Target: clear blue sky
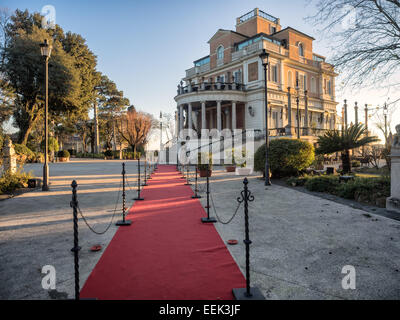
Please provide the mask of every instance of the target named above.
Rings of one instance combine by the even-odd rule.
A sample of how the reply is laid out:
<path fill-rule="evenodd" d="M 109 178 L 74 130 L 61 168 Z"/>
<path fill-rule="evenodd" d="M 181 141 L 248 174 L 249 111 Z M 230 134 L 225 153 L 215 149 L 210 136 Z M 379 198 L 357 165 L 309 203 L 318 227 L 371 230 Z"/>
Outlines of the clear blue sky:
<path fill-rule="evenodd" d="M 44 5 L 53 5 L 56 10 L 56 21 L 64 30 L 81 34 L 87 41 L 88 45 L 98 58 L 98 69 L 112 79 L 137 108 L 158 115 L 160 110 L 171 113 L 177 108 L 173 98 L 176 93 L 177 85 L 187 69 L 192 67 L 194 60 L 210 53 L 207 42 L 219 28 L 234 30 L 236 18 L 257 7 L 279 18 L 283 27 L 291 26 L 315 37 L 314 51 L 329 58 L 330 52 L 316 28 L 305 22 L 304 18 L 314 12 L 313 4 L 309 4 L 310 0 L 282 0 L 278 1 L 236 0 L 213 0 L 191 1 L 165 0 L 116 0 L 110 1 L 96 0 L 61 0 L 44 1 L 34 0 L 2 0 L 0 6 L 8 8 L 13 11 L 17 8 L 40 12 Z M 381 104 L 385 101 L 386 92 L 363 91 L 358 93 L 345 93 L 352 107 L 356 99 L 362 106 L 368 102 L 374 105 Z M 337 100 L 342 106 L 344 95 L 338 92 Z M 350 121 L 355 117 L 350 111 Z"/>

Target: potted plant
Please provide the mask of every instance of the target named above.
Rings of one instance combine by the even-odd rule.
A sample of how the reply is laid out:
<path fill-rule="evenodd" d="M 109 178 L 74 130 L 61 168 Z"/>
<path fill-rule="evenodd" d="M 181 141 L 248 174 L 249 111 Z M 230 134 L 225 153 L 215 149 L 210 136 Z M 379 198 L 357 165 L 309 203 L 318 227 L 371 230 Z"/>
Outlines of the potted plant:
<path fill-rule="evenodd" d="M 247 164 L 246 160 L 245 160 L 241 163 L 235 162 L 238 168 L 236 168 L 236 175 L 241 176 L 247 176 L 251 174 L 252 173 L 252 169 L 250 168 L 246 168 Z M 245 159 L 247 155 L 245 151 L 242 151 L 242 158 Z"/>
<path fill-rule="evenodd" d="M 236 170 L 236 165 L 234 153 L 234 149 L 232 149 L 231 157 L 232 159 L 232 164 L 225 165 L 227 166 L 225 167 L 227 172 L 235 172 Z M 227 157 L 231 156 L 228 153 L 227 152 Z"/>
<path fill-rule="evenodd" d="M 108 160 L 112 160 L 114 159 L 114 155 L 112 151 L 110 150 L 106 150 L 104 153 L 106 159 Z"/>
<path fill-rule="evenodd" d="M 65 162 L 69 161 L 70 155 L 70 153 L 66 150 L 60 150 L 57 155 L 58 157 L 59 162 Z"/>
<path fill-rule="evenodd" d="M 199 153 L 198 158 L 198 169 L 200 177 L 204 178 L 205 177 L 211 177 L 212 173 L 212 154 L 206 153 Z"/>

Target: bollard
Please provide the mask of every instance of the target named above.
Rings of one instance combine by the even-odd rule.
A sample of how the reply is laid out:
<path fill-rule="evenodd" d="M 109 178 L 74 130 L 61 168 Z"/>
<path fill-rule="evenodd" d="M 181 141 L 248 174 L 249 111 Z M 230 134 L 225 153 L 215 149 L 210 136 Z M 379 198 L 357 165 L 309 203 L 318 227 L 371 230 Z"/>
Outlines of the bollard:
<path fill-rule="evenodd" d="M 236 300 L 265 300 L 264 296 L 259 289 L 255 287 L 251 288 L 250 285 L 250 245 L 252 242 L 249 236 L 249 227 L 248 206 L 248 202 L 254 201 L 254 197 L 248 189 L 248 180 L 249 179 L 245 178 L 243 183 L 244 185 L 244 189 L 241 193 L 241 197 L 237 199 L 238 203 L 244 203 L 245 227 L 245 241 L 244 239 L 246 254 L 246 288 L 233 289 L 233 293 Z"/>
<path fill-rule="evenodd" d="M 130 226 L 132 222 L 130 220 L 126 220 L 125 218 L 126 214 L 126 202 L 125 183 L 125 173 L 126 175 L 125 167 L 125 163 L 122 163 L 122 168 L 123 188 L 122 197 L 123 201 L 122 208 L 122 214 L 123 218 L 122 221 L 119 221 L 115 224 L 118 226 Z"/>
<path fill-rule="evenodd" d="M 203 218 L 200 220 L 204 223 L 215 223 L 218 221 L 214 218 L 210 217 L 210 208 L 209 197 L 210 193 L 209 186 L 209 164 L 207 167 L 207 193 L 206 191 L 207 197 L 207 207 L 206 205 L 207 211 L 207 218 Z"/>
<path fill-rule="evenodd" d="M 138 193 L 137 198 L 132 199 L 138 201 L 143 201 L 144 199 L 140 197 L 141 188 L 140 175 L 140 158 L 137 159 L 138 163 Z"/>
<path fill-rule="evenodd" d="M 141 186 L 147 186 L 147 162 L 145 159 L 144 166 L 144 184 Z"/>
<path fill-rule="evenodd" d="M 186 175 L 186 184 L 184 185 L 189 186 L 193 185 L 190 183 L 189 177 L 189 173 L 190 169 L 188 164 L 187 166 Z"/>
<path fill-rule="evenodd" d="M 151 178 L 152 172 L 152 165 L 150 161 L 148 164 L 148 170 L 149 168 L 148 172 L 149 172 L 147 180 L 152 180 L 152 176 Z"/>
<path fill-rule="evenodd" d="M 185 174 L 185 165 L 182 165 L 181 168 L 181 175 L 182 175 L 181 179 L 186 179 Z"/>
<path fill-rule="evenodd" d="M 72 200 L 70 204 L 70 205 L 73 209 L 73 219 L 74 241 L 74 247 L 70 250 L 74 252 L 74 262 L 75 282 L 75 300 L 79 300 L 80 298 L 79 272 L 79 258 L 78 254 L 81 248 L 79 247 L 78 228 L 78 211 L 77 206 L 78 208 L 77 193 L 77 182 L 74 180 L 71 185 L 72 189 Z"/>
<path fill-rule="evenodd" d="M 198 166 L 196 166 L 195 169 L 195 195 L 191 197 L 193 198 L 191 199 L 198 199 L 203 198 L 199 195 L 198 194 Z"/>

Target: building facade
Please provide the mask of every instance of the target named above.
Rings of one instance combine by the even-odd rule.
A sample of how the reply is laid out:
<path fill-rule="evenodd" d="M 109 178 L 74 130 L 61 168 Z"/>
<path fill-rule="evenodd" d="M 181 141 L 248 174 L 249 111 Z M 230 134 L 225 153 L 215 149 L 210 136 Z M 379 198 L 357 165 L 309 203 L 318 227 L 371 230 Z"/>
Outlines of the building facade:
<path fill-rule="evenodd" d="M 186 71 L 186 75 L 179 84 L 175 100 L 177 104 L 176 123 L 177 133 L 184 129 L 193 129 L 200 133 L 202 129 L 256 129 L 265 133 L 266 124 L 265 109 L 264 68 L 259 55 L 264 49 L 269 53 L 268 80 L 268 105 L 269 133 L 272 138 L 282 136 L 297 137 L 298 126 L 301 138 L 313 141 L 325 130 L 337 128 L 341 122 L 336 112 L 335 89 L 335 80 L 337 76 L 332 65 L 326 62 L 324 57 L 313 52 L 313 44 L 314 38 L 290 27 L 282 28 L 279 20 L 257 8 L 238 18 L 235 31 L 219 29 L 209 41 L 210 55 L 194 61 L 194 66 Z"/>

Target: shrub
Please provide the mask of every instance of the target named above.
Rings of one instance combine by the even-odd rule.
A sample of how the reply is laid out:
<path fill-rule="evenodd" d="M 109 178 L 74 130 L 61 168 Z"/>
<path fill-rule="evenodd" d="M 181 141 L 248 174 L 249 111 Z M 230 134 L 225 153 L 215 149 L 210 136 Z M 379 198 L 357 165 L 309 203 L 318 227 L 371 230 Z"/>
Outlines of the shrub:
<path fill-rule="evenodd" d="M 361 162 L 357 160 L 353 160 L 351 163 L 352 167 L 357 168 L 361 167 Z"/>
<path fill-rule="evenodd" d="M 32 178 L 32 174 L 19 171 L 13 174 L 9 171 L 6 171 L 0 178 L 0 193 L 11 193 L 17 189 L 20 188 L 26 187 L 27 185 L 28 180 Z"/>
<path fill-rule="evenodd" d="M 113 151 L 111 150 L 106 150 L 104 153 L 105 156 L 108 157 L 114 157 Z"/>
<path fill-rule="evenodd" d="M 68 153 L 69 152 L 71 156 L 76 156 L 77 154 L 76 150 L 72 149 L 68 149 Z"/>
<path fill-rule="evenodd" d="M 59 150 L 57 156 L 59 157 L 66 158 L 70 158 L 70 153 L 66 150 Z"/>
<path fill-rule="evenodd" d="M 309 143 L 305 141 L 290 139 L 278 139 L 270 141 L 270 151 L 269 155 L 270 167 L 273 176 L 276 177 L 297 176 L 302 171 L 309 167 L 314 160 L 314 147 Z M 259 171 L 265 173 L 265 156 L 266 146 L 264 145 L 259 148 L 255 154 L 255 171 Z"/>
<path fill-rule="evenodd" d="M 15 151 L 17 155 L 17 160 L 19 163 L 32 162 L 35 160 L 35 153 L 29 149 L 29 148 L 24 145 L 20 144 L 15 144 L 14 147 Z"/>
<path fill-rule="evenodd" d="M 340 184 L 337 189 L 337 194 L 344 198 L 350 199 L 354 199 L 358 201 L 363 202 L 375 204 L 377 199 L 382 198 L 386 198 L 390 196 L 390 178 L 386 177 L 381 177 L 377 178 L 357 178 L 352 181 L 347 182 L 349 183 Z"/>
<path fill-rule="evenodd" d="M 339 185 L 339 177 L 337 176 L 332 175 L 329 175 L 325 176 L 321 176 L 313 177 L 307 180 L 304 185 L 307 189 L 311 191 L 322 192 L 326 192 L 334 194 L 336 193 L 336 190 Z"/>
<path fill-rule="evenodd" d="M 44 154 L 40 152 L 35 152 L 34 155 L 35 153 L 35 157 L 34 162 L 39 163 L 45 162 L 44 161 Z"/>

